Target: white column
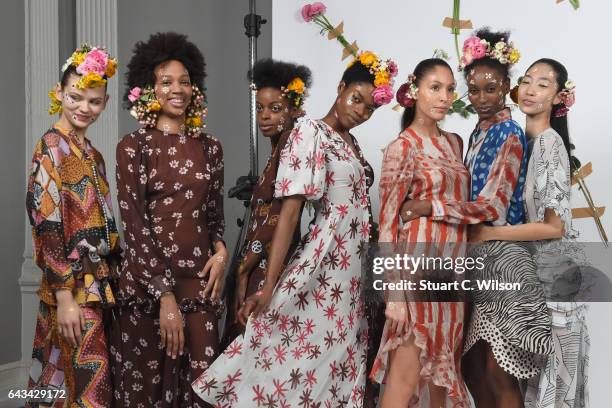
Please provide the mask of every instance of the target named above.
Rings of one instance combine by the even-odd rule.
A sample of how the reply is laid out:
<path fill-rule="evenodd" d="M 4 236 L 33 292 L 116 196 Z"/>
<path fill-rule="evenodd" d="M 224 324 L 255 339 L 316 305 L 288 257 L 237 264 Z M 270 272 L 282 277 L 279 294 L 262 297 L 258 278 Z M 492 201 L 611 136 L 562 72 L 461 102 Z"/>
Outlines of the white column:
<path fill-rule="evenodd" d="M 47 110 L 49 102 L 47 92 L 58 82 L 60 68 L 58 35 L 59 31 L 58 0 L 25 0 L 25 104 L 25 124 L 26 162 L 29 166 L 35 144 L 52 123 L 53 119 L 48 115 Z M 38 288 L 40 277 L 40 271 L 32 260 L 32 242 L 30 226 L 26 216 L 25 221 L 26 231 L 24 257 L 20 279 L 22 316 L 21 321 L 21 339 L 22 361 L 25 369 L 31 360 L 32 345 L 38 302 L 36 292 Z M 27 183 L 27 171 L 24 171 L 24 183 Z M 22 384 L 26 378 L 21 378 Z"/>
<path fill-rule="evenodd" d="M 117 32 L 117 0 L 76 0 L 76 38 L 77 46 L 83 43 L 87 43 L 106 47 L 111 54 L 116 57 L 118 53 Z M 117 218 L 119 213 L 116 201 L 115 166 L 115 148 L 119 138 L 118 129 L 118 111 L 120 107 L 119 84 L 120 78 L 118 73 L 108 81 L 107 91 L 110 98 L 105 111 L 86 133 L 91 142 L 102 154 L 105 160 L 108 180 L 111 187 L 114 214 Z M 119 64 L 125 63 L 119 60 Z"/>

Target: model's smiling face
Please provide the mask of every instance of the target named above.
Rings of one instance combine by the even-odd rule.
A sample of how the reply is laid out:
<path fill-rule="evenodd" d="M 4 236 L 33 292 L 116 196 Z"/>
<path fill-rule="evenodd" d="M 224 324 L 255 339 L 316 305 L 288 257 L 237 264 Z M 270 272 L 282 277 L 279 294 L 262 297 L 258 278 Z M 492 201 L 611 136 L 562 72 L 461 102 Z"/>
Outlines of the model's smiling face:
<path fill-rule="evenodd" d="M 81 77 L 76 74 L 71 74 L 68 79 L 65 86 L 56 88 L 56 97 L 62 102 L 62 115 L 70 124 L 75 129 L 85 129 L 98 119 L 99 116 L 105 108 L 108 97 L 105 86 L 90 88 L 78 89 L 77 84 Z"/>
<path fill-rule="evenodd" d="M 187 108 L 190 104 L 193 91 L 188 71 L 182 63 L 175 60 L 171 60 L 158 65 L 154 70 L 156 80 L 154 88 L 155 90 L 155 95 L 159 102 L 161 107 L 161 114 L 173 118 L 182 117 L 186 112 Z"/>

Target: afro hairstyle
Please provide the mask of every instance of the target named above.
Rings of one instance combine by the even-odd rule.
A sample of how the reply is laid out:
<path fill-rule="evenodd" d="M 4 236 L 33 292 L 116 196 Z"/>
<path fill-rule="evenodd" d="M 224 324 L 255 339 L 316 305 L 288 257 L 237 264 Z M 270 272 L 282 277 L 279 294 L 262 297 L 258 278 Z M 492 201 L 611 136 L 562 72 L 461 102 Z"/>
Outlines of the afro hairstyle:
<path fill-rule="evenodd" d="M 294 78 L 298 77 L 303 81 L 306 88 L 310 87 L 312 83 L 312 76 L 311 71 L 307 66 L 289 63 L 268 58 L 257 61 L 253 67 L 252 76 L 253 81 L 257 89 L 261 89 L 267 87 L 279 89 L 288 85 Z"/>
<path fill-rule="evenodd" d="M 154 69 L 162 63 L 172 60 L 176 60 L 182 63 L 188 71 L 192 83 L 196 84 L 200 90 L 204 93 L 205 63 L 204 58 L 197 46 L 188 40 L 186 35 L 170 32 L 160 32 L 151 35 L 147 42 L 140 41 L 134 46 L 132 58 L 127 65 L 126 82 L 127 86 L 123 98 L 126 107 L 131 105 L 128 96 L 131 89 L 135 87 L 143 88 L 148 85 L 152 86 L 155 82 Z"/>

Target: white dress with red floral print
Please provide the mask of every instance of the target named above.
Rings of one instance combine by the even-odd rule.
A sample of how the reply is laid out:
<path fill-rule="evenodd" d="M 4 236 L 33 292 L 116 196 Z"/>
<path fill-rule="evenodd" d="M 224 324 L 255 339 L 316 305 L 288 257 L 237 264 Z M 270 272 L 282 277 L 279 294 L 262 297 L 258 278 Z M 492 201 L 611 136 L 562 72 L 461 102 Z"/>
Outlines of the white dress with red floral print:
<path fill-rule="evenodd" d="M 361 285 L 361 258 L 370 230 L 369 218 L 368 187 L 372 181 L 366 174 L 367 165 L 357 145 L 358 157 L 336 132 L 322 121 L 303 119 L 293 131 L 281 155 L 275 193 L 278 198 L 302 194 L 316 209 L 314 222 L 278 281 L 269 309 L 257 319 L 249 319 L 244 335 L 238 337 L 212 365 L 193 384 L 193 388 L 202 398 L 218 407 L 274 407 L 278 408 L 327 407 L 362 407 L 366 370 L 367 325 L 364 316 Z"/>

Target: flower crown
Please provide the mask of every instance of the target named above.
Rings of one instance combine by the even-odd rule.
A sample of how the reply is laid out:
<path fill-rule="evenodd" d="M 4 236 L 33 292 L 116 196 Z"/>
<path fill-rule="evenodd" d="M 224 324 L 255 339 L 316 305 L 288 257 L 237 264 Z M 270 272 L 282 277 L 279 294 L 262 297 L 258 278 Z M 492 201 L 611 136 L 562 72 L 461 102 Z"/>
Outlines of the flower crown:
<path fill-rule="evenodd" d="M 63 65 L 60 72 L 64 73 L 71 66 L 76 68 L 76 72 L 81 76 L 76 84 L 77 88 L 81 89 L 98 87 L 106 84 L 108 79 L 115 75 L 117 67 L 117 59 L 112 57 L 105 48 L 98 46 L 94 46 L 84 43 L 76 49 Z M 52 115 L 62 111 L 62 106 L 61 102 L 56 95 L 55 89 L 51 89 L 48 93 L 50 104 L 47 112 Z"/>
<path fill-rule="evenodd" d="M 151 85 L 147 85 L 144 89 L 137 87 L 132 88 L 127 97 L 132 104 L 130 111 L 130 115 L 134 117 L 143 126 L 149 128 L 155 127 L 161 109 L 161 105 L 155 94 L 155 90 Z M 185 123 L 184 123 L 187 135 L 196 138 L 200 136 L 205 126 L 203 120 L 207 114 L 207 109 L 205 106 L 204 96 L 196 84 L 192 84 L 192 94 L 191 101 L 187 109 Z"/>
<path fill-rule="evenodd" d="M 516 63 L 520 60 L 520 53 L 518 49 L 514 47 L 513 42 L 507 43 L 503 39 L 492 45 L 486 40 L 475 36 L 471 36 L 464 41 L 463 48 L 463 54 L 461 58 L 459 69 L 460 71 L 462 70 L 476 60 L 488 57 L 498 61 L 502 64 L 507 65 L 512 65 Z"/>
<path fill-rule="evenodd" d="M 398 72 L 397 64 L 390 59 L 384 61 L 373 52 L 369 51 L 364 51 L 357 54 L 353 60 L 349 64 L 347 69 L 351 67 L 354 63 L 358 62 L 368 69 L 375 78 L 373 84 L 376 87 L 372 93 L 375 104 L 380 106 L 390 103 L 393 99 L 394 93 L 393 89 L 394 79 Z"/>
<path fill-rule="evenodd" d="M 85 43 L 75 50 L 71 56 L 62 67 L 62 72 L 64 72 L 71 66 L 75 67 L 77 73 L 82 76 L 76 84 L 79 89 L 99 87 L 106 84 L 108 79 L 115 75 L 117 66 L 117 60 L 109 55 L 107 50 L 101 47 L 91 46 Z"/>

